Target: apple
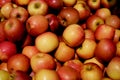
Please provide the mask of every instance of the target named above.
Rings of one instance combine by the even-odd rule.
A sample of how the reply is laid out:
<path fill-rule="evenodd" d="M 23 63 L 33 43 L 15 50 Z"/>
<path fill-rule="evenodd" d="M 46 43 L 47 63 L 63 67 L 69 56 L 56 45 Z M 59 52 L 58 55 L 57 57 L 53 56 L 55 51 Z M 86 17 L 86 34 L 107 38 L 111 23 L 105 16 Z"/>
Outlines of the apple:
<path fill-rule="evenodd" d="M 120 56 L 120 42 L 119 40 L 116 44 L 116 56 Z"/>
<path fill-rule="evenodd" d="M 96 15 L 91 15 L 91 17 L 90 15 L 86 21 L 86 24 L 87 28 L 92 30 L 94 32 L 96 29 L 100 24 L 104 24 L 104 20 L 100 17 Z"/>
<path fill-rule="evenodd" d="M 59 45 L 54 54 L 55 58 L 59 61 L 61 62 L 65 62 L 73 58 L 75 54 L 75 52 L 74 48 L 72 48 L 65 44 L 67 43 L 64 42 L 59 42 Z"/>
<path fill-rule="evenodd" d="M 19 20 L 16 18 L 9 18 L 6 22 L 4 26 L 4 29 L 6 37 L 9 41 L 16 42 L 21 41 L 23 38 L 25 30 L 24 24 Z"/>
<path fill-rule="evenodd" d="M 10 57 L 7 63 L 7 67 L 9 72 L 12 73 L 19 70 L 20 71 L 22 71 L 26 73 L 30 70 L 30 59 L 26 56 L 20 53 L 17 53 L 17 54 Z"/>
<path fill-rule="evenodd" d="M 0 23 L 0 42 L 7 40 L 6 39 L 5 33 L 4 30 L 4 26 L 6 22 L 6 20 L 1 22 Z"/>
<path fill-rule="evenodd" d="M 28 5 L 31 0 L 13 0 L 14 3 L 20 6 L 24 6 Z"/>
<path fill-rule="evenodd" d="M 10 0 L 0 0 L 0 8 L 6 3 L 8 3 L 12 1 Z"/>
<path fill-rule="evenodd" d="M 17 5 L 13 3 L 9 2 L 7 3 L 5 3 L 1 8 L 1 13 L 2 13 L 4 17 L 8 19 L 10 16 L 10 14 L 13 8 L 17 7 Z"/>
<path fill-rule="evenodd" d="M 82 70 L 81 71 L 81 79 L 84 80 L 102 80 L 103 76 L 103 73 L 101 69 L 97 64 L 93 63 L 85 63 L 83 66 Z"/>
<path fill-rule="evenodd" d="M 119 42 L 120 36 L 120 30 L 119 29 L 115 29 L 115 32 L 113 40 L 115 43 Z"/>
<path fill-rule="evenodd" d="M 83 64 L 84 62 L 84 64 L 89 63 L 94 63 L 98 65 L 102 70 L 103 71 L 105 67 L 106 66 L 97 59 L 95 58 L 97 57 L 92 57 L 92 58 L 84 60 Z"/>
<path fill-rule="evenodd" d="M 78 0 L 63 0 L 63 5 L 67 7 L 71 7 L 75 5 L 77 1 Z"/>
<path fill-rule="evenodd" d="M 0 80 L 10 80 L 10 76 L 9 72 L 8 72 L 4 70 L 0 70 Z"/>
<path fill-rule="evenodd" d="M 87 5 L 91 8 L 89 9 L 95 10 L 99 9 L 101 4 L 100 2 L 102 1 L 99 0 L 88 0 L 87 3 Z"/>
<path fill-rule="evenodd" d="M 112 39 L 113 41 L 115 33 L 115 28 L 114 28 L 111 26 L 106 24 L 102 24 L 100 25 L 96 28 L 96 29 L 94 33 L 95 37 L 96 40 L 100 40 L 105 38 L 110 39 Z"/>
<path fill-rule="evenodd" d="M 116 15 L 111 15 L 105 19 L 105 24 L 109 25 L 117 29 L 120 29 L 120 18 Z"/>
<path fill-rule="evenodd" d="M 59 22 L 58 17 L 54 14 L 49 14 L 51 13 L 48 14 L 45 16 L 48 20 L 49 28 L 51 32 L 58 33 L 59 29 Z M 60 26 L 60 28 L 61 28 L 61 27 Z"/>
<path fill-rule="evenodd" d="M 63 6 L 63 0 L 45 0 L 45 1 L 47 4 L 49 9 L 52 10 L 56 10 L 56 11 L 60 10 Z"/>
<path fill-rule="evenodd" d="M 108 64 L 106 70 L 107 75 L 113 80 L 119 80 L 120 78 L 119 74 L 120 72 L 120 57 L 116 57 L 112 58 L 112 59 Z"/>
<path fill-rule="evenodd" d="M 85 33 L 83 29 L 80 25 L 76 24 L 72 24 L 70 25 L 64 29 L 63 34 L 62 34 L 64 42 L 71 47 L 76 47 L 80 45 L 81 43 L 82 45 L 82 41 L 83 42 L 85 37 Z"/>
<path fill-rule="evenodd" d="M 78 72 L 74 69 L 68 66 L 64 66 L 60 67 L 57 71 L 58 75 L 60 76 L 60 80 L 80 80 L 80 76 Z"/>
<path fill-rule="evenodd" d="M 38 53 L 34 55 L 30 60 L 30 64 L 33 72 L 35 72 L 35 73 L 42 69 L 52 69 L 50 70 L 55 69 L 56 65 L 56 63 L 54 59 L 50 54 L 44 53 Z"/>
<path fill-rule="evenodd" d="M 80 73 L 83 66 L 82 60 L 81 62 L 79 59 L 72 59 L 70 60 L 69 60 L 63 63 L 65 64 L 62 65 L 67 66 L 68 66 L 76 70 Z"/>
<path fill-rule="evenodd" d="M 47 31 L 49 32 L 44 32 L 44 33 L 39 35 L 39 36 L 36 37 L 35 41 L 35 45 L 37 49 L 41 52 L 46 53 L 52 52 L 54 50 L 58 47 L 59 41 L 57 35 L 55 33 L 51 32 Z"/>
<path fill-rule="evenodd" d="M 8 71 L 7 66 L 7 62 L 2 62 L 0 65 L 0 70 Z"/>
<path fill-rule="evenodd" d="M 103 63 L 108 63 L 116 54 L 116 46 L 114 42 L 112 41 L 114 40 L 108 39 L 103 39 L 99 41 L 94 52 L 96 58 Z"/>
<path fill-rule="evenodd" d="M 4 41 L 0 43 L 0 60 L 3 61 L 7 62 L 9 58 L 17 53 L 17 48 L 16 44 L 13 43 L 9 41 Z"/>
<path fill-rule="evenodd" d="M 85 39 L 90 39 L 95 40 L 94 32 L 90 29 L 86 29 L 84 30 L 85 34 Z"/>
<path fill-rule="evenodd" d="M 48 27 L 48 22 L 47 18 L 44 17 L 46 16 L 40 15 L 32 15 L 34 16 L 30 16 L 27 20 L 26 23 L 26 27 L 28 34 L 32 35 L 30 36 L 35 36 L 35 37 L 42 33 L 45 33 L 43 32 L 47 31 Z"/>
<path fill-rule="evenodd" d="M 78 47 L 76 50 L 76 52 L 80 58 L 84 59 L 88 59 L 94 57 L 94 52 L 97 45 L 96 41 L 91 39 L 85 39 L 81 45 L 83 46 Z"/>
<path fill-rule="evenodd" d="M 46 15 L 48 11 L 48 7 L 47 3 L 43 0 L 31 0 L 27 6 L 27 11 L 28 11 L 30 15 Z"/>
<path fill-rule="evenodd" d="M 18 6 L 18 7 L 12 9 L 9 15 L 10 17 L 14 17 L 18 19 L 22 22 L 25 22 L 28 18 L 29 14 L 26 8 Z"/>
<path fill-rule="evenodd" d="M 26 73 L 22 71 L 16 71 L 12 73 L 10 73 L 10 79 L 13 80 L 32 80 L 32 77 L 31 77 Z"/>
<path fill-rule="evenodd" d="M 25 46 L 22 50 L 22 54 L 23 54 L 29 58 L 30 60 L 32 56 L 40 52 L 35 46 L 29 45 L 31 46 Z"/>
<path fill-rule="evenodd" d="M 115 6 L 117 2 L 117 0 L 101 0 L 101 5 L 106 8 L 110 8 Z"/>
<path fill-rule="evenodd" d="M 90 16 L 91 12 L 89 7 L 86 3 L 85 1 L 81 1 L 80 3 L 79 1 L 72 7 L 75 8 L 79 13 L 79 15 L 80 19 L 79 17 L 80 21 L 86 20 L 89 16 Z"/>
<path fill-rule="evenodd" d="M 100 8 L 96 10 L 95 15 L 99 16 L 100 17 L 104 20 L 111 15 L 112 15 L 112 14 L 110 10 L 110 9 L 103 7 L 104 8 Z"/>
<path fill-rule="evenodd" d="M 71 7 L 65 7 L 61 9 L 57 16 L 59 20 L 61 26 L 62 25 L 64 27 L 66 27 L 71 24 L 75 24 L 78 23 L 79 19 L 79 13 L 75 8 Z"/>
<path fill-rule="evenodd" d="M 35 80 L 61 80 L 58 74 L 55 70 L 45 69 L 41 69 L 37 72 L 36 73 L 34 77 Z"/>

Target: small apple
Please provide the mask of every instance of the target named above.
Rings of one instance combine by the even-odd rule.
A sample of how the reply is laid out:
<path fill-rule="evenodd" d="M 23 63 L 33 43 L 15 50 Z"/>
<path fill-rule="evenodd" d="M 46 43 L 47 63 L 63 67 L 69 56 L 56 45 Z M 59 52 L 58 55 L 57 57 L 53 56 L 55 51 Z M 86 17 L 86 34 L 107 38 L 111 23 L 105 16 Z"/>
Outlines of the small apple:
<path fill-rule="evenodd" d="M 4 70 L 0 70 L 0 80 L 10 80 L 10 76 L 9 72 L 8 72 Z"/>
<path fill-rule="evenodd" d="M 117 2 L 117 0 L 101 0 L 101 5 L 106 8 L 110 8 L 115 6 Z"/>
<path fill-rule="evenodd" d="M 96 58 L 103 63 L 108 63 L 116 54 L 116 46 L 114 42 L 112 41 L 114 40 L 108 39 L 103 39 L 98 42 L 94 53 Z"/>
<path fill-rule="evenodd" d="M 12 73 L 19 70 L 20 71 L 22 71 L 26 73 L 29 71 L 30 67 L 30 59 L 26 56 L 20 53 L 17 54 L 10 57 L 7 63 L 7 67 L 9 72 Z"/>
<path fill-rule="evenodd" d="M 7 62 L 9 58 L 17 53 L 17 49 L 16 44 L 13 43 L 9 41 L 4 41 L 0 43 L 0 60 L 3 61 Z"/>
<path fill-rule="evenodd" d="M 71 24 L 75 24 L 78 23 L 79 19 L 79 13 L 78 12 L 75 8 L 71 7 L 66 7 L 62 8 L 57 16 L 59 20 L 61 26 L 62 25 L 64 27 L 66 27 Z"/>
<path fill-rule="evenodd" d="M 97 45 L 96 41 L 91 39 L 85 39 L 82 44 L 82 47 L 78 47 L 76 50 L 76 52 L 80 58 L 84 59 L 88 59 L 94 57 L 94 52 Z"/>
<path fill-rule="evenodd" d="M 65 62 L 73 58 L 75 54 L 75 52 L 74 48 L 72 48 L 65 44 L 65 42 L 59 42 L 59 45 L 54 54 L 55 58 L 59 61 L 61 62 Z"/>
<path fill-rule="evenodd" d="M 50 54 L 44 53 L 38 53 L 34 55 L 30 60 L 30 64 L 33 72 L 35 72 L 35 73 L 42 69 L 52 69 L 50 70 L 55 69 L 56 65 L 56 63 L 54 59 Z"/>
<path fill-rule="evenodd" d="M 99 9 L 101 4 L 100 2 L 102 1 L 99 0 L 88 0 L 87 3 L 87 5 L 91 8 L 89 9 L 95 10 Z"/>
<path fill-rule="evenodd" d="M 119 74 L 120 72 L 120 57 L 116 57 L 112 58 L 112 59 L 108 64 L 106 70 L 107 75 L 113 80 L 119 80 L 120 78 Z"/>
<path fill-rule="evenodd" d="M 82 45 L 82 41 L 83 42 L 85 37 L 85 33 L 83 29 L 80 25 L 76 24 L 72 24 L 70 25 L 64 29 L 63 34 L 62 34 L 64 42 L 71 47 L 76 47 L 80 45 L 81 43 Z"/>
<path fill-rule="evenodd" d="M 28 34 L 32 35 L 30 36 L 35 36 L 35 37 L 44 32 L 47 31 L 48 27 L 48 22 L 47 18 L 44 17 L 46 16 L 40 15 L 32 15 L 34 16 L 30 16 L 27 20 L 26 23 L 26 27 Z"/>
<path fill-rule="evenodd" d="M 81 79 L 84 80 L 102 80 L 103 76 L 103 73 L 101 69 L 97 64 L 93 63 L 85 63 L 83 66 L 82 70 L 81 71 Z"/>
<path fill-rule="evenodd" d="M 45 69 L 41 69 L 37 72 L 36 73 L 34 77 L 35 80 L 61 80 L 58 74 L 55 70 Z"/>
<path fill-rule="evenodd" d="M 43 0 L 31 0 L 27 6 L 27 11 L 28 11 L 30 15 L 46 15 L 48 11 L 48 7 L 47 3 Z"/>
<path fill-rule="evenodd" d="M 96 29 L 94 33 L 95 37 L 96 40 L 100 40 L 105 38 L 110 39 L 112 39 L 113 41 L 115 33 L 115 28 L 114 28 L 111 26 L 106 24 L 102 24 L 100 25 L 96 28 Z"/>
<path fill-rule="evenodd" d="M 95 15 L 91 15 L 91 17 L 90 15 L 86 21 L 86 24 L 87 28 L 92 30 L 94 32 L 96 29 L 100 24 L 104 24 L 104 20 L 100 17 Z"/>
<path fill-rule="evenodd" d="M 63 5 L 67 7 L 71 7 L 75 5 L 77 1 L 78 0 L 63 0 Z"/>
<path fill-rule="evenodd" d="M 60 80 L 80 80 L 80 76 L 78 72 L 74 69 L 68 66 L 64 66 L 60 67 L 57 71 L 58 75 L 60 76 Z"/>

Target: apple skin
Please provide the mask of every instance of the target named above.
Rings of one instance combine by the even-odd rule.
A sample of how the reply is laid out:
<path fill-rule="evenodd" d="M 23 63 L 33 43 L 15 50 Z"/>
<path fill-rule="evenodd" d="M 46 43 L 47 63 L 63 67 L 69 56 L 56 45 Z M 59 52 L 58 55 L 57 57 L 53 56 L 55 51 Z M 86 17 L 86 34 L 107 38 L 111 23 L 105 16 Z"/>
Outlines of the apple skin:
<path fill-rule="evenodd" d="M 50 54 L 44 53 L 38 53 L 34 55 L 30 60 L 30 64 L 33 72 L 35 72 L 35 73 L 42 69 L 52 69 L 50 70 L 55 69 L 56 65 L 56 63 L 54 59 Z"/>
<path fill-rule="evenodd" d="M 68 46 L 72 47 L 76 47 L 80 45 L 80 43 L 81 45 L 85 38 L 85 33 L 83 29 L 80 25 L 76 24 L 72 24 L 70 25 L 64 29 L 62 36 L 63 36 L 63 40 Z"/>
<path fill-rule="evenodd" d="M 48 7 L 47 3 L 43 0 L 31 0 L 27 6 L 27 11 L 28 11 L 30 15 L 46 15 L 48 11 Z"/>
<path fill-rule="evenodd" d="M 75 5 L 77 2 L 77 0 L 63 0 L 63 5 L 67 7 L 71 7 Z"/>
<path fill-rule="evenodd" d="M 75 24 L 78 23 L 79 19 L 79 14 L 77 10 L 75 8 L 71 7 L 63 7 L 60 11 L 58 15 L 57 16 L 59 20 L 61 26 L 62 25 L 64 27 L 66 27 L 71 24 Z"/>
<path fill-rule="evenodd" d="M 91 8 L 89 9 L 96 10 L 100 8 L 100 0 L 94 0 L 96 1 L 91 0 L 88 0 L 87 3 L 87 5 Z"/>
<path fill-rule="evenodd" d="M 9 41 L 4 41 L 0 43 L 0 60 L 3 61 L 7 62 L 9 58 L 17 53 L 17 49 L 16 44 L 13 43 Z"/>
<path fill-rule="evenodd" d="M 26 27 L 28 34 L 32 35 L 30 36 L 35 36 L 35 37 L 44 32 L 47 31 L 48 27 L 48 20 L 44 17 L 46 16 L 40 15 L 34 15 L 32 16 L 31 16 L 27 19 L 26 23 Z"/>
<path fill-rule="evenodd" d="M 119 29 L 115 29 L 115 32 L 113 40 L 115 43 L 119 42 L 120 36 L 120 30 Z"/>
<path fill-rule="evenodd" d="M 111 15 L 105 19 L 105 24 L 109 25 L 117 29 L 120 29 L 120 18 L 116 15 Z"/>
<path fill-rule="evenodd" d="M 113 80 L 119 80 L 120 78 L 119 74 L 120 72 L 120 57 L 116 57 L 112 58 L 112 59 L 108 64 L 106 70 L 107 75 Z"/>
<path fill-rule="evenodd" d="M 101 69 L 97 64 L 93 63 L 88 63 L 84 64 L 82 69 L 81 72 L 81 79 L 84 80 L 102 80 L 103 76 L 103 73 Z"/>
<path fill-rule="evenodd" d="M 100 17 L 95 15 L 90 15 L 92 16 L 89 16 L 86 22 L 86 24 L 87 28 L 92 30 L 94 32 L 96 29 L 100 24 L 104 24 L 104 20 Z"/>
<path fill-rule="evenodd" d="M 45 80 L 43 79 L 48 80 L 60 80 L 60 78 L 58 74 L 55 70 L 45 69 L 41 69 L 35 74 L 34 79 L 37 80 Z"/>
<path fill-rule="evenodd" d="M 96 10 L 95 15 L 99 16 L 100 17 L 104 20 L 112 14 L 110 10 L 107 8 L 103 8 L 105 7 L 101 8 L 100 8 Z"/>
<path fill-rule="evenodd" d="M 17 42 L 22 40 L 25 32 L 25 28 L 23 23 L 16 18 L 9 18 L 6 22 L 4 26 L 4 29 L 7 40 L 14 42 Z"/>
<path fill-rule="evenodd" d="M 57 71 L 58 75 L 60 76 L 60 80 L 80 80 L 80 76 L 78 72 L 74 69 L 68 66 L 64 66 L 60 67 Z"/>
<path fill-rule="evenodd" d="M 14 3 L 20 6 L 24 6 L 28 5 L 31 0 L 12 0 Z"/>
<path fill-rule="evenodd" d="M 40 52 L 47 53 L 54 51 L 58 46 L 59 45 L 59 41 L 57 35 L 55 33 L 51 32 L 44 32 L 44 33 L 39 35 L 39 36 L 36 37 L 35 41 L 35 45 L 36 47 Z"/>
<path fill-rule="evenodd" d="M 2 62 L 0 65 L 0 70 L 8 71 L 7 66 L 7 62 Z"/>
<path fill-rule="evenodd" d="M 9 15 L 11 17 L 17 18 L 18 19 L 22 22 L 25 22 L 28 18 L 29 14 L 26 8 L 18 6 L 18 7 L 12 9 Z"/>
<path fill-rule="evenodd" d="M 10 80 L 10 76 L 9 72 L 2 70 L 0 70 L 0 80 Z"/>
<path fill-rule="evenodd" d="M 116 56 L 120 56 L 120 42 L 119 40 L 116 44 Z"/>
<path fill-rule="evenodd" d="M 101 6 L 106 7 L 104 8 L 109 8 L 113 7 L 117 4 L 117 0 L 109 0 L 111 1 L 107 0 L 101 0 Z"/>
<path fill-rule="evenodd" d="M 94 32 L 90 29 L 86 29 L 84 30 L 85 34 L 85 39 L 90 39 L 95 40 Z"/>
<path fill-rule="evenodd" d="M 8 3 L 12 1 L 10 0 L 0 0 L 0 8 L 6 3 Z"/>
<path fill-rule="evenodd" d="M 94 52 L 97 45 L 96 41 L 91 39 L 85 39 L 81 45 L 82 45 L 82 47 L 78 47 L 76 50 L 76 52 L 80 58 L 84 59 L 88 59 L 94 57 Z"/>
<path fill-rule="evenodd" d="M 59 42 L 59 45 L 54 54 L 55 58 L 59 61 L 61 62 L 65 62 L 73 58 L 75 54 L 75 52 L 74 48 L 72 48 L 65 44 L 65 42 Z"/>
<path fill-rule="evenodd" d="M 99 41 L 96 47 L 94 54 L 97 59 L 103 63 L 108 63 L 116 54 L 116 46 L 114 42 L 110 39 L 103 39 Z"/>
<path fill-rule="evenodd" d="M 100 25 L 96 28 L 96 29 L 94 33 L 95 35 L 95 39 L 98 40 L 105 39 L 103 38 L 112 39 L 113 41 L 115 33 L 115 28 L 114 28 L 111 26 L 106 24 L 102 24 Z"/>
<path fill-rule="evenodd" d="M 9 72 L 12 73 L 19 70 L 20 71 L 22 71 L 26 73 L 30 70 L 30 59 L 26 56 L 20 53 L 17 54 L 10 57 L 7 63 L 7 67 Z M 23 63 L 24 63 L 24 64 L 23 65 Z"/>

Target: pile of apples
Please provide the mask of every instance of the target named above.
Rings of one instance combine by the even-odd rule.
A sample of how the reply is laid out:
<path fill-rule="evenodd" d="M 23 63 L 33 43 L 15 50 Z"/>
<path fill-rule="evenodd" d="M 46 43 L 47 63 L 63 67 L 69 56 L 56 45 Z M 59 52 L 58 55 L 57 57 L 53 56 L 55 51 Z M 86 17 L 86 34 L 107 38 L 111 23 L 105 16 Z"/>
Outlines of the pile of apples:
<path fill-rule="evenodd" d="M 120 11 L 119 6 L 120 0 L 0 0 L 0 80 L 120 80 Z"/>

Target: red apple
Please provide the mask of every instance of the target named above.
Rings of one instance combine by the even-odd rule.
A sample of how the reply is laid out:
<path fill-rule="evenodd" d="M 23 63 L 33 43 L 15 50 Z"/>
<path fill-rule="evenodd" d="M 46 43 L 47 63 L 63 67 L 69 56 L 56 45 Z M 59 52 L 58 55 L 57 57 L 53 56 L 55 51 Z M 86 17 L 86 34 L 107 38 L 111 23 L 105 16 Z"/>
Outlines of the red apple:
<path fill-rule="evenodd" d="M 102 80 L 103 76 L 103 73 L 101 69 L 97 64 L 93 63 L 88 63 L 84 64 L 82 69 L 81 72 L 81 79 L 84 80 Z"/>
<path fill-rule="evenodd" d="M 17 53 L 17 49 L 16 44 L 13 43 L 9 41 L 4 41 L 0 43 L 0 60 L 2 61 L 6 61 L 4 62 L 8 61 L 9 58 Z"/>
<path fill-rule="evenodd" d="M 0 70 L 0 80 L 10 80 L 10 76 L 9 72 L 2 70 Z"/>
<path fill-rule="evenodd" d="M 96 29 L 94 33 L 95 37 L 96 40 L 100 40 L 105 38 L 109 39 L 113 39 L 115 34 L 115 28 L 114 28 L 111 26 L 106 24 L 102 24 L 100 25 L 96 28 Z"/>
<path fill-rule="evenodd" d="M 116 54 L 116 46 L 114 42 L 110 39 L 103 39 L 99 41 L 96 47 L 95 51 L 94 55 L 95 53 L 95 57 L 103 63 L 109 62 Z"/>
<path fill-rule="evenodd" d="M 111 15 L 105 19 L 105 24 L 109 25 L 117 29 L 120 29 L 120 18 L 116 15 Z"/>
<path fill-rule="evenodd" d="M 78 72 L 74 69 L 68 66 L 63 66 L 57 70 L 58 75 L 59 73 L 60 79 L 61 80 L 80 80 L 80 76 Z"/>
<path fill-rule="evenodd" d="M 43 0 L 31 0 L 27 6 L 27 11 L 28 11 L 30 15 L 40 15 L 38 14 L 42 15 L 46 15 L 48 11 L 48 7 L 47 3 Z"/>
<path fill-rule="evenodd" d="M 45 80 L 43 79 L 48 80 L 60 80 L 60 78 L 58 74 L 55 70 L 45 69 L 41 69 L 37 72 L 36 73 L 34 77 L 35 80 Z"/>
<path fill-rule="evenodd" d="M 86 21 L 86 24 L 87 28 L 92 30 L 94 32 L 96 29 L 100 24 L 104 24 L 104 21 L 101 17 L 94 15 L 91 16 L 90 15 Z"/>
<path fill-rule="evenodd" d="M 65 7 L 61 9 L 57 17 L 58 17 L 60 24 L 61 25 L 64 27 L 66 27 L 71 24 L 75 24 L 78 23 L 79 19 L 79 14 L 77 10 L 75 8 L 71 7 Z"/>
<path fill-rule="evenodd" d="M 24 24 L 16 18 L 9 18 L 6 22 L 4 28 L 4 32 L 5 30 L 6 37 L 9 41 L 16 42 L 22 40 L 24 35 L 25 29 Z"/>
<path fill-rule="evenodd" d="M 20 71 L 22 71 L 26 73 L 30 70 L 30 59 L 26 56 L 20 53 L 17 54 L 10 57 L 7 63 L 7 67 L 9 72 L 12 73 L 19 70 Z"/>
<path fill-rule="evenodd" d="M 97 45 L 96 41 L 91 39 L 85 39 L 82 44 L 82 48 L 81 46 L 76 49 L 76 52 L 79 57 L 83 59 L 88 59 L 94 57 L 94 52 Z"/>
<path fill-rule="evenodd" d="M 6 22 L 6 20 L 2 22 L 0 22 L 0 42 L 7 40 L 6 39 L 5 33 L 4 30 L 4 26 Z"/>
<path fill-rule="evenodd" d="M 54 59 L 50 54 L 44 53 L 38 53 L 34 55 L 30 60 L 30 64 L 33 72 L 35 72 L 35 73 L 42 69 L 55 69 L 56 65 L 56 63 Z"/>
<path fill-rule="evenodd" d="M 63 0 L 63 5 L 67 7 L 71 7 L 75 5 L 77 1 L 78 0 Z"/>
<path fill-rule="evenodd" d="M 0 0 L 0 7 L 1 7 L 6 3 L 8 3 L 12 1 L 10 0 Z"/>
<path fill-rule="evenodd" d="M 35 15 L 31 16 L 27 19 L 26 24 L 26 28 L 28 33 L 33 36 L 37 36 L 42 33 L 46 31 L 48 28 L 48 22 L 47 18 L 44 17 L 46 16 L 40 15 Z"/>
<path fill-rule="evenodd" d="M 72 48 L 67 45 L 63 42 L 59 42 L 59 45 L 54 54 L 55 57 L 58 61 L 65 62 L 73 58 L 75 54 L 75 52 L 74 48 Z"/>
<path fill-rule="evenodd" d="M 107 75 L 113 80 L 119 80 L 120 78 L 119 74 L 120 72 L 120 57 L 116 57 L 112 58 L 112 59 L 108 64 L 106 70 Z"/>
<path fill-rule="evenodd" d="M 85 33 L 83 29 L 80 25 L 76 24 L 72 24 L 68 26 L 68 28 L 67 26 L 63 32 L 63 34 L 62 34 L 64 42 L 71 47 L 76 47 L 80 45 L 81 43 L 82 45 L 82 41 L 83 42 L 85 37 Z"/>
<path fill-rule="evenodd" d="M 89 9 L 95 10 L 99 9 L 101 4 L 100 2 L 102 1 L 98 0 L 87 0 L 87 5 L 91 8 Z"/>
<path fill-rule="evenodd" d="M 22 22 L 25 22 L 28 18 L 29 14 L 26 8 L 18 6 L 18 7 L 12 9 L 9 15 L 10 17 L 14 17 L 18 19 Z"/>
<path fill-rule="evenodd" d="M 26 55 L 29 59 L 30 58 L 34 55 L 40 52 L 39 51 L 35 46 L 25 46 L 22 50 L 22 54 Z"/>
<path fill-rule="evenodd" d="M 41 52 L 47 53 L 51 52 L 57 48 L 59 43 L 59 42 L 58 38 L 56 34 L 52 32 L 44 32 L 44 33 L 39 35 L 39 36 L 36 37 L 35 41 L 35 45 L 37 49 Z"/>
<path fill-rule="evenodd" d="M 100 8 L 96 10 L 95 15 L 96 15 L 100 17 L 104 20 L 112 14 L 110 10 L 111 9 L 106 8 L 102 7 L 104 8 Z"/>
<path fill-rule="evenodd" d="M 106 8 L 110 8 L 115 6 L 117 2 L 117 0 L 101 0 L 101 5 Z"/>

